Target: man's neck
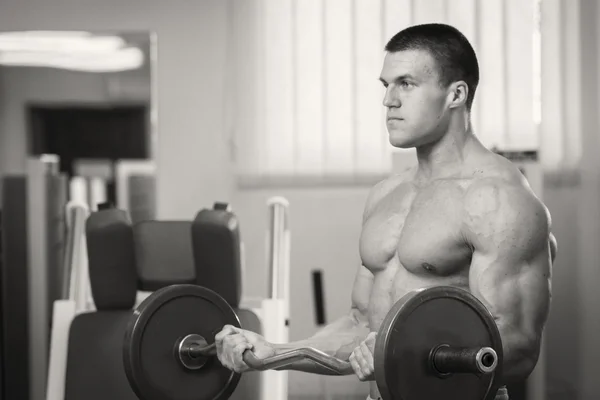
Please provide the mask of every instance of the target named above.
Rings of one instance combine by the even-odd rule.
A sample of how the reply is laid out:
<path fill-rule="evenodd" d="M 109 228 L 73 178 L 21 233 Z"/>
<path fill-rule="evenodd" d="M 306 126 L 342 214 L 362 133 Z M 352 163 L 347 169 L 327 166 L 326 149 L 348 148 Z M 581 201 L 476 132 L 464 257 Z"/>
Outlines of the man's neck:
<path fill-rule="evenodd" d="M 425 145 L 417 147 L 416 151 L 418 163 L 417 177 L 427 181 L 447 177 L 456 174 L 462 167 L 466 159 L 472 150 L 478 146 L 479 142 L 473 134 L 470 124 L 468 127 L 452 127 L 438 141 Z"/>

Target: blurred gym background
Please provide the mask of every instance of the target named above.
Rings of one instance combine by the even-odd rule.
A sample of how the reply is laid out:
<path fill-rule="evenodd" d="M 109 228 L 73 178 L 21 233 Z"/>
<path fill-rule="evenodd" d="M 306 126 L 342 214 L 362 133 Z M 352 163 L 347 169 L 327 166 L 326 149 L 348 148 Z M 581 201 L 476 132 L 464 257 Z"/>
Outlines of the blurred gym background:
<path fill-rule="evenodd" d="M 270 221 L 266 202 L 274 196 L 282 196 L 290 203 L 290 341 L 306 338 L 318 329 L 313 297 L 313 271 L 322 271 L 325 315 L 328 321 L 348 312 L 353 276 L 359 264 L 358 243 L 363 206 L 370 186 L 412 160 L 412 152 L 391 150 L 386 139 L 379 74 L 385 41 L 407 25 L 425 22 L 447 22 L 461 29 L 472 42 L 480 59 L 481 81 L 472 112 L 475 131 L 485 144 L 519 163 L 551 213 L 559 250 L 554 270 L 552 311 L 546 330 L 543 357 L 535 373 L 535 385 L 541 385 L 545 400 L 597 400 L 600 382 L 596 377 L 596 361 L 600 355 L 599 289 L 600 229 L 600 30 L 600 2 L 594 0 L 223 0 L 173 1 L 137 0 L 3 0 L 0 4 L 0 163 L 2 202 L 2 329 L 0 399 L 43 400 L 45 393 L 44 355 L 35 360 L 28 355 L 30 329 L 50 330 L 30 313 L 32 301 L 49 305 L 57 298 L 66 233 L 64 204 L 71 199 L 83 202 L 94 210 L 98 203 L 110 202 L 128 211 L 134 220 L 189 220 L 201 209 L 219 202 L 230 203 L 239 219 L 244 248 L 243 297 L 260 298 L 268 292 L 268 256 L 264 244 Z M 324 380 L 315 375 L 289 372 L 288 398 L 364 398 L 366 387 L 351 376 Z M 514 390 L 515 398 L 534 400 L 523 386 Z M 45 288 L 43 293 L 30 292 L 31 285 Z"/>

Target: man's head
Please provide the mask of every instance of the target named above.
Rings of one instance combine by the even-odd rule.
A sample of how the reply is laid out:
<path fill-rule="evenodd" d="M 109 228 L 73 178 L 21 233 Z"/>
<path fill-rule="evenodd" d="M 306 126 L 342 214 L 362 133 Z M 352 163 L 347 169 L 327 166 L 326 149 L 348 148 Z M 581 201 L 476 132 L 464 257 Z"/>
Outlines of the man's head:
<path fill-rule="evenodd" d="M 448 128 L 453 110 L 470 111 L 479 79 L 479 69 L 475 52 L 465 36 L 456 29 L 448 25 L 440 24 L 425 24 L 410 27 L 400 32 L 390 39 L 385 48 L 387 52 L 380 78 L 386 89 L 384 104 L 388 109 L 388 128 L 391 143 L 398 147 L 415 147 L 438 139 Z"/>

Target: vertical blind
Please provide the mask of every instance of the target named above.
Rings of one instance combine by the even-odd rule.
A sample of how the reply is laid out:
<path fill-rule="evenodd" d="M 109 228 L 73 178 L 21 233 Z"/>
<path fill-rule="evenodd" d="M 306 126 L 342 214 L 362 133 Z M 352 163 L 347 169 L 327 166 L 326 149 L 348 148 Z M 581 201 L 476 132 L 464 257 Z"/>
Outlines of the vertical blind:
<path fill-rule="evenodd" d="M 231 68 L 228 74 L 228 94 L 237 172 L 242 181 L 292 183 L 342 180 L 348 182 L 390 173 L 392 148 L 388 141 L 382 102 L 384 89 L 378 80 L 384 56 L 384 46 L 393 35 L 410 25 L 432 22 L 448 23 L 462 31 L 474 47 L 478 56 L 481 77 L 472 112 L 472 122 L 476 134 L 486 146 L 503 148 L 538 148 L 538 123 L 541 118 L 541 63 L 539 17 L 540 0 L 232 0 Z"/>
<path fill-rule="evenodd" d="M 540 67 L 541 83 L 540 88 L 541 108 L 540 144 L 542 162 L 547 169 L 559 169 L 572 168 L 579 164 L 582 154 L 582 120 L 581 107 L 582 90 L 581 53 L 580 2 L 569 0 L 538 0 L 541 4 L 541 60 Z M 583 88 L 589 90 L 595 89 Z"/>

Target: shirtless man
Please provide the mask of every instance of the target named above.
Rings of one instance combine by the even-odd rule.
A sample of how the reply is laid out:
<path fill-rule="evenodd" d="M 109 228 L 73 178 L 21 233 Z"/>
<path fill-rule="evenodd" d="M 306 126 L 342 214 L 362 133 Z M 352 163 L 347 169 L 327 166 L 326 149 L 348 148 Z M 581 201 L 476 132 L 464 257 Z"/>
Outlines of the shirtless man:
<path fill-rule="evenodd" d="M 550 230 L 550 216 L 548 210 L 534 194 L 523 176 L 514 164 L 484 147 L 474 134 L 470 122 L 470 112 L 479 78 L 476 55 L 466 38 L 457 30 L 447 25 L 429 24 L 407 28 L 395 35 L 386 46 L 386 54 L 380 78 L 386 90 L 383 103 L 387 110 L 387 124 L 390 144 L 400 148 L 416 148 L 417 166 L 382 181 L 372 188 L 365 206 L 360 243 L 361 266 L 356 275 L 348 314 L 330 324 L 308 339 L 287 344 L 271 344 L 255 333 L 227 326 L 216 337 L 219 361 L 225 366 L 240 373 L 248 369 L 240 355 L 250 347 L 260 359 L 301 347 L 314 347 L 332 356 L 350 361 L 358 379 L 370 382 L 370 398 L 378 400 L 379 394 L 374 378 L 373 351 L 377 332 L 384 318 L 394 303 L 407 293 L 415 289 L 440 285 L 449 285 L 467 289 L 485 304 L 495 318 L 503 341 L 504 363 L 503 384 L 524 380 L 532 371 L 537 362 L 543 328 L 548 315 L 551 296 L 551 267 L 556 251 L 556 241 Z M 325 375 L 329 372 L 310 361 L 300 361 L 286 368 Z M 496 399 L 507 399 L 506 391 L 502 387 Z"/>

